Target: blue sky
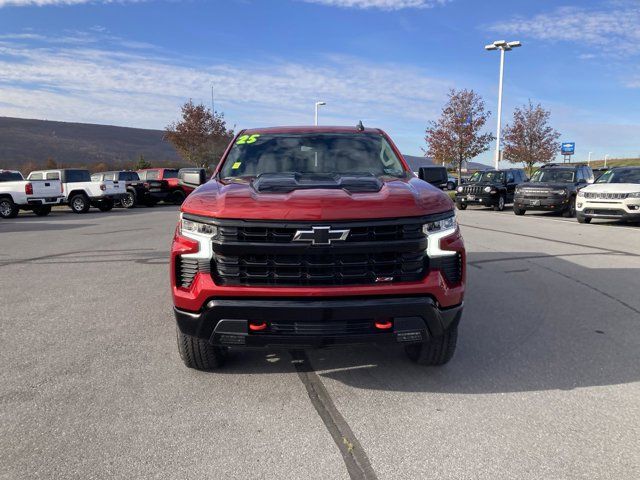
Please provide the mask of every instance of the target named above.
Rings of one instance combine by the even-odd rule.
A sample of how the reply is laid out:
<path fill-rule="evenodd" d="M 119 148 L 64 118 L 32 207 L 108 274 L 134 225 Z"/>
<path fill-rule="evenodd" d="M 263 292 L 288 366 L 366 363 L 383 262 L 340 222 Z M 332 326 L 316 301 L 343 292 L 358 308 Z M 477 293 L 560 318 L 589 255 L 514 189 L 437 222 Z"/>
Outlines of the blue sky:
<path fill-rule="evenodd" d="M 498 53 L 484 51 L 483 46 L 497 39 L 522 40 L 524 47 L 507 54 L 504 117 L 509 122 L 513 107 L 531 100 L 551 109 L 553 126 L 562 133 L 562 141 L 576 141 L 577 159 L 585 159 L 590 150 L 595 158 L 640 155 L 640 2 L 631 0 L 577 1 L 526 0 L 507 2 L 465 0 L 175 0 L 117 1 L 53 0 L 0 0 L 0 115 L 154 128 L 161 128 L 177 118 L 179 106 L 188 99 L 210 103 L 210 87 L 214 84 L 216 105 L 237 128 L 289 124 L 311 124 L 315 100 L 327 101 L 321 112 L 321 123 L 354 124 L 358 121 L 387 130 L 406 154 L 420 154 L 426 123 L 437 116 L 449 88 L 471 88 L 482 94 L 493 114 L 488 124 L 494 130 L 497 99 Z M 487 151 L 479 160 L 489 162 L 493 154 Z"/>

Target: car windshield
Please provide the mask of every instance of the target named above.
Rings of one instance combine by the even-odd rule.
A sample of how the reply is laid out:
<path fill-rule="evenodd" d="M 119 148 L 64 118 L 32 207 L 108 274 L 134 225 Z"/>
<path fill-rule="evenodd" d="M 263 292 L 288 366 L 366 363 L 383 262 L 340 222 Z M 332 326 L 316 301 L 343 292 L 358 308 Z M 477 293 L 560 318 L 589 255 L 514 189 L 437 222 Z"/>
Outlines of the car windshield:
<path fill-rule="evenodd" d="M 381 176 L 403 177 L 406 173 L 400 161 L 382 135 L 361 133 L 355 134 L 329 133 L 313 133 L 311 134 L 264 134 L 242 135 L 237 138 L 220 172 L 221 178 L 252 177 L 267 173 L 311 173 L 334 174 L 370 174 Z"/>
<path fill-rule="evenodd" d="M 169 169 L 165 169 L 163 174 L 163 178 L 167 179 L 174 178 L 178 178 L 178 170 Z"/>
<path fill-rule="evenodd" d="M 530 181 L 533 183 L 573 183 L 575 178 L 575 174 L 574 170 L 564 169 L 540 169 L 534 173 Z"/>
<path fill-rule="evenodd" d="M 504 172 L 494 171 L 486 171 L 484 172 L 475 172 L 471 177 L 469 181 L 472 183 L 483 182 L 504 182 Z"/>
<path fill-rule="evenodd" d="M 596 183 L 631 183 L 640 184 L 640 168 L 630 168 L 628 169 L 622 169 L 610 170 L 605 173 L 599 177 Z"/>

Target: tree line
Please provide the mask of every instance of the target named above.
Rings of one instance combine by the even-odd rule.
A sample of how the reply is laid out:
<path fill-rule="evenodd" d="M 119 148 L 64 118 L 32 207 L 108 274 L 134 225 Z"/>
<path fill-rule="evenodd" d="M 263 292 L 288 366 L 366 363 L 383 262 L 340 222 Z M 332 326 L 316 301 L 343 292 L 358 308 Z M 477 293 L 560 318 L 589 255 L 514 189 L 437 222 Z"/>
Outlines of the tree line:
<path fill-rule="evenodd" d="M 448 99 L 438 119 L 428 123 L 425 133 L 426 148 L 425 153 L 437 163 L 443 164 L 456 168 L 459 178 L 464 164 L 489 149 L 491 142 L 495 140 L 495 135 L 484 131 L 491 112 L 486 110 L 484 101 L 481 96 L 472 90 L 461 90 L 451 89 L 448 94 Z M 549 125 L 550 113 L 539 104 L 533 104 L 530 100 L 527 104 L 515 108 L 511 122 L 502 129 L 502 159 L 515 164 L 522 164 L 531 175 L 536 163 L 550 163 L 560 150 L 559 133 Z"/>

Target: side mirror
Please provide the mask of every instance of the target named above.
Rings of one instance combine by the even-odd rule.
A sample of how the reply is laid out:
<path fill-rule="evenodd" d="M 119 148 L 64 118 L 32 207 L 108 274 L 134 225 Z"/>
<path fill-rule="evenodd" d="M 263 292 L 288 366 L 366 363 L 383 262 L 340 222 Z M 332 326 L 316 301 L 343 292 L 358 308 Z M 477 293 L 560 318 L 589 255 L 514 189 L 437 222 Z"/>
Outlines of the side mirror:
<path fill-rule="evenodd" d="M 179 183 L 191 187 L 197 187 L 201 185 L 206 182 L 205 173 L 204 169 L 181 169 L 178 175 Z"/>

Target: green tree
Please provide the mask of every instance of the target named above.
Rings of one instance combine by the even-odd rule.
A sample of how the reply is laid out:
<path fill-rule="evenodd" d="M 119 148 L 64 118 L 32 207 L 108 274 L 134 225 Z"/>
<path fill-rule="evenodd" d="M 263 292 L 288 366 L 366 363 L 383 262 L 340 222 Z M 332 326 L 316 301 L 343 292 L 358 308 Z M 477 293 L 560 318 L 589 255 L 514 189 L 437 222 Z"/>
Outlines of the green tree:
<path fill-rule="evenodd" d="M 178 122 L 174 122 L 165 128 L 165 139 L 169 141 L 186 161 L 192 165 L 208 169 L 217 163 L 228 144 L 234 136 L 233 130 L 227 127 L 223 113 L 213 112 L 203 105 L 196 105 L 190 100 L 181 107 L 182 118 Z"/>
<path fill-rule="evenodd" d="M 134 164 L 134 169 L 137 170 L 147 169 L 152 167 L 152 164 L 145 159 L 143 154 L 140 154 L 139 158 L 135 165 Z"/>

